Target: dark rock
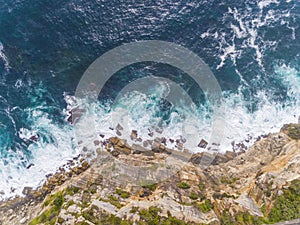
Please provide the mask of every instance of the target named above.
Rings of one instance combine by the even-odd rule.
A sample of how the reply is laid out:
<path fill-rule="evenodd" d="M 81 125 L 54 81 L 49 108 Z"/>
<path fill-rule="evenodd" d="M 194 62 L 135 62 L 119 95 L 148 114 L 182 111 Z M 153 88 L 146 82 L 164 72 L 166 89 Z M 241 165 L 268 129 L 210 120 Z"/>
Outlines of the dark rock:
<path fill-rule="evenodd" d="M 67 120 L 69 122 L 72 124 L 75 124 L 81 117 L 86 111 L 85 109 L 81 109 L 78 107 L 75 108 L 70 111 L 70 115 Z"/>
<path fill-rule="evenodd" d="M 25 168 L 29 169 L 33 166 L 35 165 L 32 163 L 31 163 Z"/>
<path fill-rule="evenodd" d="M 183 150 L 183 143 L 178 142 L 175 147 L 180 150 Z"/>
<path fill-rule="evenodd" d="M 200 144 L 199 142 L 198 147 L 206 149 L 205 148 L 207 147 L 208 143 L 206 140 L 202 139 L 201 138 Z"/>
<path fill-rule="evenodd" d="M 117 129 L 116 133 L 119 137 L 120 136 L 123 134 L 118 130 Z"/>
<path fill-rule="evenodd" d="M 199 153 L 197 153 L 192 155 L 190 160 L 188 161 L 194 164 L 200 164 L 201 163 L 202 155 L 203 157 L 203 152 Z"/>
<path fill-rule="evenodd" d="M 136 140 L 138 136 L 137 130 L 132 130 L 131 135 L 130 136 L 131 140 Z"/>
<path fill-rule="evenodd" d="M 29 138 L 30 141 L 37 142 L 39 138 L 39 135 L 37 134 L 34 135 Z"/>
<path fill-rule="evenodd" d="M 30 195 L 34 192 L 33 191 L 32 187 L 24 187 L 23 192 L 22 190 L 22 194 L 26 195 Z"/>
<path fill-rule="evenodd" d="M 139 145 L 135 144 L 133 144 L 132 147 L 133 154 L 141 154 L 147 156 L 154 156 L 154 152 L 153 152 L 150 150 L 146 149 L 143 147 Z"/>
<path fill-rule="evenodd" d="M 112 156 L 116 157 L 120 155 L 120 152 L 116 150 L 112 150 L 114 151 L 111 151 Z"/>
<path fill-rule="evenodd" d="M 152 193 L 152 191 L 150 189 L 146 188 L 142 188 L 140 191 L 139 196 L 145 198 L 143 197 L 147 197 L 151 195 Z"/>
<path fill-rule="evenodd" d="M 119 123 L 116 127 L 116 130 L 123 130 L 123 128 Z"/>
<path fill-rule="evenodd" d="M 101 143 L 100 142 L 99 140 L 95 140 L 94 143 L 95 146 L 97 146 Z"/>
<path fill-rule="evenodd" d="M 163 130 L 161 127 L 157 127 L 155 130 L 157 133 L 162 134 Z"/>
<path fill-rule="evenodd" d="M 143 143 L 143 147 L 148 147 L 149 146 L 149 142 L 148 141 L 144 141 Z"/>
<path fill-rule="evenodd" d="M 152 132 L 149 128 L 148 130 L 148 135 L 151 137 L 153 137 L 154 134 L 153 131 Z"/>

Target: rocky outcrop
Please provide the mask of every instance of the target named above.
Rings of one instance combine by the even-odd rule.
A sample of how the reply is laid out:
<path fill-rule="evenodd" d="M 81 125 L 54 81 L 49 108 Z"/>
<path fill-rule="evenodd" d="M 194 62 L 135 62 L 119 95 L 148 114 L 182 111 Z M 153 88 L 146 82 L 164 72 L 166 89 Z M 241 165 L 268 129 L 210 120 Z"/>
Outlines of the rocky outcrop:
<path fill-rule="evenodd" d="M 187 151 L 176 151 L 169 149 L 159 140 L 149 143 L 150 149 L 144 147 L 142 143 L 130 146 L 126 141 L 116 137 L 111 138 L 102 143 L 103 149 L 98 151 L 98 157 L 89 163 L 83 159 L 78 159 L 78 164 L 68 170 L 62 170 L 48 178 L 47 182 L 37 191 L 29 187 L 24 189 L 25 198 L 17 198 L 1 203 L 0 212 L 0 224 L 45 224 L 45 221 L 51 221 L 55 224 L 119 224 L 122 219 L 124 224 L 130 224 L 134 221 L 139 221 L 143 224 L 175 224 L 183 221 L 187 224 L 261 224 L 268 219 L 269 214 L 274 212 L 279 196 L 284 196 L 292 182 L 300 178 L 300 141 L 284 131 L 291 129 L 287 126 L 282 129 L 280 133 L 272 134 L 258 141 L 244 153 L 227 152 L 223 154 L 211 154 L 207 152 L 198 153 L 193 155 Z M 101 142 L 96 144 L 101 147 Z"/>

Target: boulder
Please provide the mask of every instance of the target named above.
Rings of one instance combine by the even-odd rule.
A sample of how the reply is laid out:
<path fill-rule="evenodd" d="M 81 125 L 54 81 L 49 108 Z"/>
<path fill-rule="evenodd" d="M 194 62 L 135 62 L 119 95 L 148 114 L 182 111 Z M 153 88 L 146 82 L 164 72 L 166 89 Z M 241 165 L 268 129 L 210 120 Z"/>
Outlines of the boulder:
<path fill-rule="evenodd" d="M 138 136 L 138 134 L 137 130 L 132 130 L 131 135 L 130 136 L 131 140 L 136 140 Z"/>

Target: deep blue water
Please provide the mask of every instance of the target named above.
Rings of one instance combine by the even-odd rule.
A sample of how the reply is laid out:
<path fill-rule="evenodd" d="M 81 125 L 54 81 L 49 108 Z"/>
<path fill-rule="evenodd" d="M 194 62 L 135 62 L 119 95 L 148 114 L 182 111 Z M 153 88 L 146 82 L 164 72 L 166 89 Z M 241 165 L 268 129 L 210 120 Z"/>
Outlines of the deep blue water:
<path fill-rule="evenodd" d="M 299 68 L 300 62 L 300 2 L 296 0 L 276 1 L 242 1 L 232 0 L 224 2 L 220 0 L 210 1 L 133 1 L 125 0 L 119 1 L 111 0 L 107 1 L 51 0 L 46 1 L 30 0 L 0 0 L 0 158 L 0 188 L 5 191 L 6 196 L 14 195 L 10 188 L 16 188 L 15 193 L 19 193 L 23 186 L 32 184 L 37 185 L 50 168 L 54 169 L 59 163 L 54 163 L 61 158 L 60 162 L 76 153 L 69 134 L 72 128 L 65 120 L 63 112 L 66 106 L 63 94 L 74 94 L 77 85 L 83 73 L 94 60 L 107 51 L 122 44 L 142 40 L 162 40 L 176 43 L 185 47 L 198 54 L 209 66 L 216 76 L 227 99 L 229 117 L 227 138 L 229 142 L 234 137 L 241 140 L 249 135 L 268 132 L 286 122 L 294 122 L 299 114 L 300 82 Z M 181 85 L 191 96 L 200 109 L 205 102 L 205 98 L 200 88 L 184 73 L 167 65 L 145 63 L 128 67 L 114 75 L 105 87 L 99 98 L 102 102 L 114 98 L 120 89 L 134 79 L 150 75 L 159 76 L 163 74 Z M 68 153 L 55 155 L 53 164 L 39 170 L 37 161 L 46 160 L 48 152 L 61 151 L 65 148 Z M 20 137 L 19 133 L 22 128 L 38 133 L 40 137 L 39 143 L 33 143 Z M 30 173 L 36 175 L 36 179 L 32 181 L 25 168 L 33 161 L 36 165 Z"/>

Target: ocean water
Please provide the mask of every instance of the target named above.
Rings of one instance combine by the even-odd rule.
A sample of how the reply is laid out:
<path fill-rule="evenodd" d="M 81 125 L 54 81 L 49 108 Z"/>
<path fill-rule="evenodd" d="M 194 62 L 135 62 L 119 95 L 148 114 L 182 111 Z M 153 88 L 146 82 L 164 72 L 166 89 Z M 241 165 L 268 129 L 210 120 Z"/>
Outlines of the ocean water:
<path fill-rule="evenodd" d="M 84 72 L 92 62 L 107 51 L 123 44 L 143 40 L 159 40 L 172 42 L 185 47 L 200 56 L 208 65 L 217 79 L 222 89 L 226 112 L 224 135 L 218 151 L 232 150 L 232 141 L 250 146 L 259 135 L 277 131 L 284 123 L 297 122 L 300 110 L 300 1 L 290 0 L 201 1 L 133 1 L 129 0 L 115 1 L 50 0 L 45 2 L 36 0 L 0 0 L 0 199 L 21 195 L 24 187 L 29 186 L 36 187 L 44 182 L 46 174 L 53 173 L 68 160 L 80 153 L 82 145 L 78 145 L 73 126 L 66 121 L 68 110 L 80 102 L 87 105 L 89 110 L 83 116 L 79 126 L 86 131 L 92 115 L 96 133 L 85 132 L 82 136 L 87 146 L 93 149 L 92 142 L 100 132 L 109 137 L 115 133 L 109 127 L 117 125 L 113 115 L 122 115 L 128 129 L 136 129 L 141 137 L 148 138 L 148 129 L 155 129 L 156 124 L 163 128 L 163 132 L 154 135 L 177 139 L 182 135 L 182 124 L 187 121 L 194 126 L 196 136 L 186 141 L 185 147 L 194 152 L 202 151 L 197 145 L 201 139 L 208 139 L 212 131 L 212 109 L 199 86 L 186 74 L 170 66 L 150 62 L 129 66 L 118 72 L 108 81 L 96 102 L 91 103 L 86 99 L 74 99 L 75 89 Z M 168 92 L 168 84 L 158 81 L 146 95 L 138 91 L 122 95 L 115 105 L 111 105 L 121 89 L 136 79 L 145 77 L 164 77 L 172 80 L 181 86 L 191 97 L 194 102 L 192 109 L 176 108 L 161 100 L 161 96 Z M 34 135 L 38 136 L 38 140 L 30 140 Z M 122 136 L 128 139 L 129 131 Z M 168 142 L 170 148 L 175 146 Z"/>

